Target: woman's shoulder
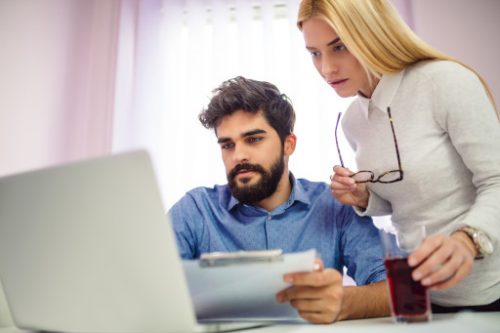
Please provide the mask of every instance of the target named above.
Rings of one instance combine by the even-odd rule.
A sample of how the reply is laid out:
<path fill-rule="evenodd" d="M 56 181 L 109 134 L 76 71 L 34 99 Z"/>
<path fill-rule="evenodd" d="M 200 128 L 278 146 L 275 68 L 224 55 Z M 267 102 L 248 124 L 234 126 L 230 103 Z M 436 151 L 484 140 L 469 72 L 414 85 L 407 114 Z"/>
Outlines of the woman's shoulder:
<path fill-rule="evenodd" d="M 448 81 L 459 80 L 465 78 L 472 78 L 477 76 L 472 70 L 457 62 L 449 60 L 423 60 L 409 66 L 406 70 L 406 76 L 411 77 L 411 76 L 424 77 L 436 81 Z"/>

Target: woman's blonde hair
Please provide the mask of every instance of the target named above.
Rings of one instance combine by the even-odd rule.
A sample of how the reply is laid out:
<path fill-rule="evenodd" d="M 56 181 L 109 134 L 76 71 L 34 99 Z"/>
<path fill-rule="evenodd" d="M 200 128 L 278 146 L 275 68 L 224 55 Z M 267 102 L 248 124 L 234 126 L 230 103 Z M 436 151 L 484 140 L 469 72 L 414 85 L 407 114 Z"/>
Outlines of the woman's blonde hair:
<path fill-rule="evenodd" d="M 369 78 L 398 72 L 407 66 L 422 60 L 447 60 L 456 62 L 473 71 L 479 78 L 500 119 L 500 115 L 490 89 L 485 80 L 472 68 L 434 48 L 417 36 L 408 26 L 389 2 L 385 0 L 302 0 L 300 4 L 297 23 L 299 29 L 302 30 L 302 23 L 310 18 L 315 17 L 322 19 L 334 29 L 342 41 L 366 71 Z"/>

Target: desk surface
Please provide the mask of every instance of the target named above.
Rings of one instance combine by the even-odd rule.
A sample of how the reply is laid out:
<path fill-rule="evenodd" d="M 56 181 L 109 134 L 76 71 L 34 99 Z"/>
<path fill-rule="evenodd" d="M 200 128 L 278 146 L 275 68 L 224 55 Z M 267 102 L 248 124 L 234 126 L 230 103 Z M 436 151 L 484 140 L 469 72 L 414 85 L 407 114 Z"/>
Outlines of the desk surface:
<path fill-rule="evenodd" d="M 330 325 L 278 325 L 245 331 L 250 333 L 324 333 L 358 333 L 356 332 L 371 333 L 409 332 L 435 333 L 500 333 L 500 312 L 478 313 L 470 313 L 448 314 L 434 314 L 432 321 L 425 323 L 406 324 L 394 323 L 390 317 L 366 319 L 341 321 Z"/>
<path fill-rule="evenodd" d="M 260 328 L 238 331 L 244 333 L 328 333 L 389 333 L 393 332 L 404 333 L 420 332 L 427 333 L 500 333 L 500 312 L 491 312 L 487 313 L 475 313 L 441 314 L 433 315 L 433 320 L 427 323 L 407 324 L 395 324 L 390 317 L 343 321 L 328 325 L 296 324 L 281 324 Z M 0 328 L 0 333 L 32 333 L 11 327 Z"/>

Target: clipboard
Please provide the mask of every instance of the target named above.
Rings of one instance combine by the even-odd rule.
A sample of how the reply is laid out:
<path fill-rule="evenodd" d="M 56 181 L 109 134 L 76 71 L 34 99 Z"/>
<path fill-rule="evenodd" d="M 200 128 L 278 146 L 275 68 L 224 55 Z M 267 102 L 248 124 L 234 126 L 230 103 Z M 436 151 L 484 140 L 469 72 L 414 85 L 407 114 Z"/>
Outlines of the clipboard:
<path fill-rule="evenodd" d="M 199 261 L 200 267 L 212 267 L 219 266 L 236 265 L 256 263 L 283 261 L 283 251 L 280 249 L 275 249 L 271 250 L 249 251 L 225 252 L 214 252 L 201 254 Z"/>
<path fill-rule="evenodd" d="M 280 291 L 290 286 L 282 280 L 285 273 L 313 271 L 316 254 L 315 249 L 305 251 L 293 253 L 284 253 L 280 250 L 254 251 L 247 252 L 243 251 L 223 253 L 212 253 L 203 255 L 199 260 L 184 260 L 183 264 L 191 297 L 198 321 L 202 322 L 221 321 L 232 322 L 236 321 L 281 322 L 305 322 L 291 305 L 287 303 L 281 304 L 277 303 L 275 296 Z"/>

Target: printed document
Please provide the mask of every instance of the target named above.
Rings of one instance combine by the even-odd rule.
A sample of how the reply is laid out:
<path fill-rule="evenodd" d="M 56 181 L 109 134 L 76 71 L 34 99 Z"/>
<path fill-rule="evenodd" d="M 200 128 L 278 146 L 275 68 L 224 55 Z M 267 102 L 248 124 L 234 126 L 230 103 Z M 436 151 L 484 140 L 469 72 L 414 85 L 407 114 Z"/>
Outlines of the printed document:
<path fill-rule="evenodd" d="M 217 266 L 205 267 L 200 264 L 200 260 L 183 261 L 184 268 L 198 321 L 222 320 L 233 321 L 302 321 L 297 312 L 289 303 L 279 304 L 275 297 L 278 292 L 290 286 L 282 280 L 285 273 L 302 272 L 309 272 L 313 270 L 316 253 L 315 249 L 302 252 L 283 254 L 281 260 L 265 262 L 236 262 Z"/>

